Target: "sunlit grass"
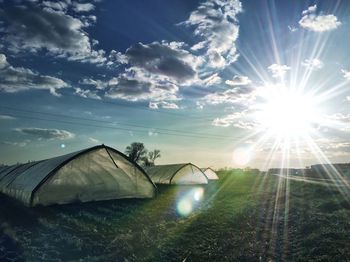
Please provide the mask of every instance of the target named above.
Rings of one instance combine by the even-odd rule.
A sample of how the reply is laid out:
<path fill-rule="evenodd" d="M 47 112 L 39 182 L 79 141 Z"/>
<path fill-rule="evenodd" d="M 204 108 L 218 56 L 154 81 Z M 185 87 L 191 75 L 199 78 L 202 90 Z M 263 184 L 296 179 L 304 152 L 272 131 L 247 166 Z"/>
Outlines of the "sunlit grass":
<path fill-rule="evenodd" d="M 219 172 L 220 180 L 203 187 L 171 186 L 161 188 L 157 198 L 146 200 L 121 200 L 31 209 L 26 208 L 7 198 L 1 198 L 0 214 L 1 234 L 0 249 L 19 257 L 24 257 L 29 260 L 50 259 L 72 260 L 76 259 L 113 261 L 117 260 L 142 261 L 203 261 L 213 260 L 217 261 L 230 260 L 258 261 L 279 260 L 338 260 L 350 257 L 348 240 L 350 209 L 348 202 L 342 199 L 341 194 L 334 185 L 316 184 L 305 181 L 288 180 L 282 177 L 249 173 L 240 171 Z M 178 204 L 183 198 L 194 200 L 192 210 L 185 214 L 179 213 Z"/>

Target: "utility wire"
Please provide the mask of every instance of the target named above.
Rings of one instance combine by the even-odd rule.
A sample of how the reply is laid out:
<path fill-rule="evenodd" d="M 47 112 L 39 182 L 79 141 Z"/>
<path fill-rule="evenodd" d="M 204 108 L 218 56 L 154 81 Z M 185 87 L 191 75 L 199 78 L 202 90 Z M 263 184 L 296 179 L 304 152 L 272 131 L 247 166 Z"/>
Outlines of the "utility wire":
<path fill-rule="evenodd" d="M 9 116 L 19 118 L 36 120 L 50 122 L 60 123 L 74 125 L 91 127 L 98 128 L 102 128 L 116 130 L 129 131 L 141 133 L 145 133 L 145 131 L 141 130 L 137 130 L 128 128 L 116 127 L 106 126 L 91 124 L 74 122 L 68 121 L 51 119 L 36 117 L 19 115 L 15 114 L 8 114 Z M 191 135 L 176 133 L 172 133 L 160 131 L 156 131 L 156 133 L 164 135 L 174 136 L 187 137 L 196 138 L 207 139 L 228 140 L 232 140 L 232 138 L 228 137 L 225 138 L 221 137 L 211 137 L 205 136 Z"/>
<path fill-rule="evenodd" d="M 194 132 L 172 129 L 141 125 L 137 124 L 127 123 L 114 122 L 103 120 L 94 119 L 81 117 L 77 117 L 68 115 L 53 113 L 36 111 L 32 110 L 25 109 L 21 109 L 5 106 L 0 105 L 0 108 L 3 108 L 8 110 L 27 113 L 31 113 L 45 115 L 57 117 L 62 117 L 70 119 L 79 120 L 108 124 L 113 124 L 111 125 L 117 124 L 123 126 L 135 127 L 140 128 L 149 129 L 153 129 L 171 132 L 180 133 L 190 134 L 193 135 L 208 136 L 220 138 L 229 138 L 226 136 L 218 135 L 206 133 Z"/>

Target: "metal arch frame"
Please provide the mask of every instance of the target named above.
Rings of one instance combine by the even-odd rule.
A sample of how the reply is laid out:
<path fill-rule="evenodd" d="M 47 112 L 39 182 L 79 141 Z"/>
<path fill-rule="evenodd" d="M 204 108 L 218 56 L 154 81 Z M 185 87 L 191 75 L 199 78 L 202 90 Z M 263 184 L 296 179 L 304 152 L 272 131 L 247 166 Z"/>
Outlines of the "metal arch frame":
<path fill-rule="evenodd" d="M 109 157 L 111 157 L 108 151 L 109 150 L 110 150 L 116 153 L 121 156 L 126 160 L 136 166 L 146 177 L 151 183 L 155 189 L 156 193 L 157 192 L 157 188 L 156 186 L 148 175 L 136 162 L 132 161 L 129 160 L 126 155 L 115 149 L 102 144 L 103 145 L 99 145 L 92 147 L 88 148 L 79 152 L 68 159 L 64 161 L 55 167 L 52 171 L 47 174 L 44 179 L 40 181 L 32 191 L 30 197 L 29 206 L 33 205 L 34 196 L 37 191 L 47 182 L 47 180 L 56 174 L 56 172 L 71 161 L 84 154 L 88 153 L 97 149 L 102 149 L 100 148 L 106 149 L 107 153 L 108 153 Z M 117 166 L 115 163 L 114 164 Z"/>
<path fill-rule="evenodd" d="M 211 170 L 216 173 L 217 172 L 210 167 L 207 167 L 205 170 L 205 171 L 209 169 L 210 170 Z"/>
<path fill-rule="evenodd" d="M 153 182 L 149 176 L 140 165 L 139 165 L 134 161 L 129 160 L 127 156 L 119 151 L 111 147 L 110 147 L 103 145 L 101 146 L 105 148 L 105 149 L 110 150 L 118 154 L 124 158 L 126 160 L 134 165 L 142 172 L 155 188 L 156 190 L 157 188 L 157 187 Z"/>
<path fill-rule="evenodd" d="M 204 171 L 202 171 L 205 175 L 205 171 L 206 171 L 209 170 L 213 171 L 216 175 L 218 178 L 219 178 L 215 170 L 214 170 L 210 167 L 208 167 L 204 169 Z M 210 179 L 207 177 L 208 180 L 212 180 Z M 213 179 L 216 180 L 218 179 Z"/>
<path fill-rule="evenodd" d="M 183 168 L 188 165 L 194 166 L 195 167 L 203 174 L 207 181 L 208 184 L 209 180 L 202 170 L 197 166 L 191 163 L 186 163 L 184 164 L 178 169 L 174 173 L 171 177 L 169 181 L 169 184 L 172 184 L 172 181 L 176 174 Z"/>

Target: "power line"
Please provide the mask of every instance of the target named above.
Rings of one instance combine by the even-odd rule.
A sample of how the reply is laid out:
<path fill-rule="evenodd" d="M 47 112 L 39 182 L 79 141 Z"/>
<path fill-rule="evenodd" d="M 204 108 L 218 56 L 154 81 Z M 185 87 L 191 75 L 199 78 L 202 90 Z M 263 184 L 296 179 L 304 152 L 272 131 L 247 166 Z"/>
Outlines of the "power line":
<path fill-rule="evenodd" d="M 109 124 L 117 124 L 122 126 L 137 127 L 137 128 L 152 129 L 160 130 L 169 132 L 182 133 L 194 135 L 205 136 L 209 136 L 219 138 L 227 138 L 227 136 L 218 135 L 206 133 L 192 132 L 180 130 L 164 128 L 147 126 L 143 125 L 128 123 L 113 122 L 104 120 L 92 119 L 88 118 L 71 116 L 62 114 L 53 113 L 36 111 L 32 110 L 25 109 L 21 109 L 5 106 L 0 105 L 0 108 L 2 108 L 13 111 L 28 113 L 32 113 L 46 115 L 57 117 L 62 117 L 76 120 L 80 120 Z"/>
<path fill-rule="evenodd" d="M 29 116 L 25 116 L 13 114 L 8 114 L 9 116 L 14 117 L 28 119 L 43 121 L 50 122 L 60 123 L 74 125 L 91 127 L 98 128 L 102 128 L 109 129 L 126 131 L 130 132 L 130 131 L 134 132 L 143 133 L 145 132 L 142 130 L 138 130 L 119 127 L 115 127 L 98 125 L 83 123 L 73 122 L 61 120 L 50 119 L 35 117 Z M 215 137 L 201 136 L 182 134 L 179 133 L 177 134 L 159 131 L 156 131 L 156 133 L 164 135 L 174 136 L 187 137 L 195 138 L 208 139 L 226 140 L 230 140 L 233 139 L 229 137 L 223 138 L 225 137 Z"/>

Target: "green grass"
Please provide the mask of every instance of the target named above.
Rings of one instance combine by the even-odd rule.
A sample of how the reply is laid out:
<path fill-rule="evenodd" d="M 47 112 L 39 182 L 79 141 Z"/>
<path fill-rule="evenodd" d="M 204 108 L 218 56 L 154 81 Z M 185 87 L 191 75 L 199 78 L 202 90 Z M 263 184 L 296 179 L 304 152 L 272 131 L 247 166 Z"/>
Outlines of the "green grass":
<path fill-rule="evenodd" d="M 350 209 L 348 192 L 342 195 L 337 188 L 296 181 L 287 181 L 274 176 L 266 176 L 226 171 L 219 173 L 220 180 L 204 187 L 205 191 L 202 202 L 194 203 L 194 210 L 187 216 L 180 216 L 176 207 L 180 199 L 195 187 L 185 186 L 161 187 L 157 198 L 145 200 L 120 200 L 29 209 L 6 197 L 1 196 L 0 215 L 0 260 L 7 258 L 34 261 L 42 260 L 135 261 L 294 261 L 342 261 L 350 260 Z"/>

